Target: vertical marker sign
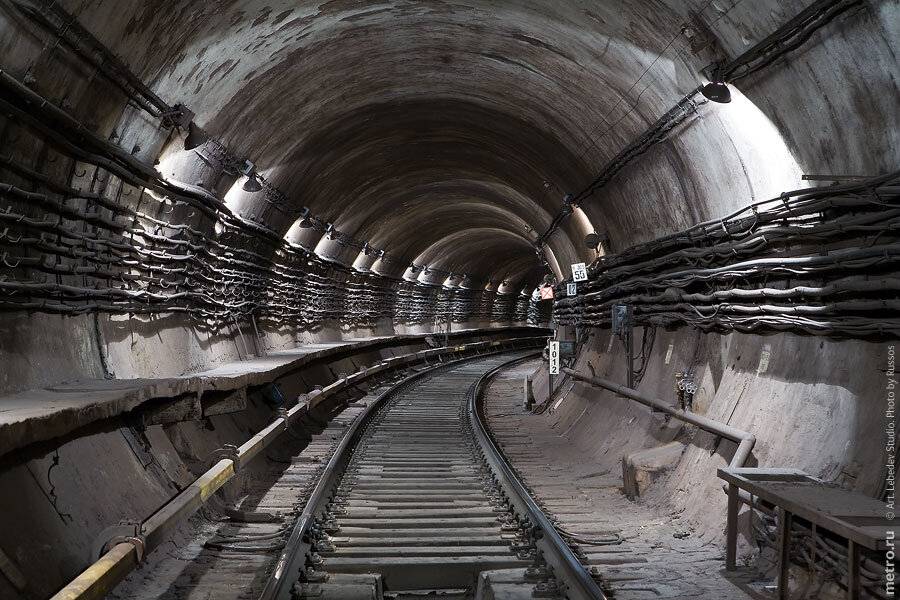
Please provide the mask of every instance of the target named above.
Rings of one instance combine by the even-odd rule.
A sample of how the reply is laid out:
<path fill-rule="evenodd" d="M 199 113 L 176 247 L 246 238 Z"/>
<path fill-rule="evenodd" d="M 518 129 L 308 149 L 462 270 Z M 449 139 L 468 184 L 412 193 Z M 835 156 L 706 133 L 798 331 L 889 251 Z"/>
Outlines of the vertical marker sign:
<path fill-rule="evenodd" d="M 577 294 L 577 284 L 575 283 L 567 283 L 567 296 L 572 297 L 576 296 Z"/>
<path fill-rule="evenodd" d="M 560 372 L 560 345 L 559 341 L 551 341 L 549 345 L 549 373 L 553 375 L 558 375 Z"/>
<path fill-rule="evenodd" d="M 576 263 L 571 265 L 572 273 L 572 277 L 573 281 L 578 282 L 587 281 L 588 279 L 585 263 Z"/>

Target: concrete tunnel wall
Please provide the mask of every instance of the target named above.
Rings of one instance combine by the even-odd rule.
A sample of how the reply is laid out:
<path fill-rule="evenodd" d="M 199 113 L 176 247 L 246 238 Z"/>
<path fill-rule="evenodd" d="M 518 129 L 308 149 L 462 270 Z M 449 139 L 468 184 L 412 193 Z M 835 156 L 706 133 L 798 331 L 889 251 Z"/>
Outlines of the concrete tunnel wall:
<path fill-rule="evenodd" d="M 698 73 L 710 63 L 739 55 L 806 7 L 807 2 L 779 0 L 727 3 L 678 0 L 583 5 L 565 2 L 502 3 L 268 2 L 249 0 L 214 3 L 175 2 L 163 12 L 154 3 L 68 0 L 59 3 L 168 103 L 184 102 L 203 129 L 239 156 L 249 158 L 298 211 L 288 214 L 240 187 L 244 179 L 220 174 L 196 153 L 183 151 L 183 136 L 161 127 L 98 74 L 53 41 L 13 3 L 0 4 L 0 67 L 100 134 L 172 179 L 203 185 L 235 212 L 331 260 L 353 265 L 361 251 L 295 225 L 304 206 L 325 223 L 402 259 L 388 265 L 373 259 L 366 267 L 400 279 L 411 263 L 438 271 L 469 275 L 479 288 L 532 289 L 547 272 L 531 247 L 570 194 L 583 188 L 606 162 L 704 78 Z M 608 236 L 603 252 L 615 252 L 811 182 L 800 181 L 803 173 L 874 176 L 895 170 L 900 161 L 900 95 L 896 81 L 900 8 L 896 2 L 868 0 L 816 32 L 801 48 L 735 85 L 732 105 L 700 104 L 693 116 L 580 206 L 583 219 L 566 218 L 546 246 L 554 277 L 565 278 L 569 264 L 596 258 L 581 240 L 592 229 Z M 879 385 L 887 345 L 880 342 L 810 338 L 787 332 L 772 336 L 706 333 L 684 326 L 658 333 L 640 389 L 671 398 L 672 372 L 690 364 L 701 374 L 697 410 L 755 432 L 760 440 L 754 455 L 760 465 L 798 467 L 874 496 L 881 482 Z M 5 310 L 0 315 L 1 393 L 80 378 L 149 377 L 194 372 L 241 357 L 238 325 L 227 321 L 208 328 L 181 314 L 117 315 L 102 312 L 74 316 Z M 577 386 L 553 417 L 576 445 L 612 470 L 628 450 L 657 445 L 682 433 L 623 401 Z M 709 457 L 710 440 L 693 440 L 675 472 L 652 490 L 649 502 L 670 503 L 706 535 L 717 536 L 722 524 L 698 508 L 725 502 L 711 473 L 731 456 L 727 443 Z M 431 330 L 434 320 L 404 323 L 384 318 L 362 324 L 335 318 L 310 327 L 288 322 L 262 325 L 267 347 L 277 349 L 308 341 Z M 67 184 L 94 185 L 90 177 L 60 160 L 46 140 L 0 115 L 0 152 Z M 607 354 L 608 333 L 595 330 L 577 360 L 623 380 L 618 353 Z M 167 217 L 219 235 L 203 215 L 177 210 Z M 453 326 L 508 324 L 480 315 Z M 770 367 L 756 373 L 764 347 L 772 346 Z M 31 185 L 0 165 L 5 181 Z M 241 321 L 245 341 L 250 339 L 250 321 Z M 669 342 L 676 348 L 668 365 L 664 362 Z"/>
<path fill-rule="evenodd" d="M 493 5 L 334 3 L 303 5 L 250 1 L 203 6 L 182 2 L 163 12 L 149 5 L 96 2 L 61 3 L 160 96 L 195 110 L 197 123 L 239 155 L 244 155 L 298 207 L 304 206 L 339 230 L 406 259 L 377 269 L 399 277 L 409 262 L 467 275 L 479 282 L 507 280 L 533 286 L 544 271 L 530 247 L 569 194 L 581 188 L 604 162 L 703 78 L 698 72 L 715 60 L 736 55 L 804 8 L 800 1 L 727 7 L 693 2 L 623 4 L 585 8 L 563 4 Z M 608 236 L 608 249 L 619 249 L 800 185 L 800 172 L 880 174 L 897 162 L 896 84 L 891 73 L 897 42 L 889 33 L 898 13 L 894 2 L 871 2 L 854 9 L 776 65 L 740 82 L 732 105 L 700 106 L 689 124 L 653 149 L 582 206 L 584 219 L 567 219 L 546 247 L 557 277 L 565 276 L 570 263 L 595 257 L 580 240 L 593 228 Z M 5 325 L 17 333 L 1 349 L 18 367 L 6 389 L 21 389 L 75 376 L 151 376 L 190 371 L 238 358 L 237 326 L 226 322 L 204 330 L 178 314 L 134 318 L 98 316 L 62 319 L 37 312 L 21 317 L 4 311 Z M 103 78 L 46 41 L 48 32 L 25 17 L 15 4 L 3 8 L 3 69 L 50 99 L 63 104 L 77 118 L 173 179 L 206 185 L 238 213 L 284 236 L 297 220 L 265 201 L 266 194 L 242 192 L 242 179 L 217 174 L 196 152 L 184 152 L 179 138 L 121 98 Z M 424 329 L 381 321 L 361 327 L 329 320 L 314 333 L 288 323 L 263 327 L 267 346 L 278 349 L 305 340 Z M 326 240 L 315 230 L 300 229 L 296 242 L 351 265 L 359 250 Z M 38 158 L 44 142 L 24 139 L 14 126 L 5 136 L 19 152 Z M 185 221 L 203 227 L 202 214 Z"/>
<path fill-rule="evenodd" d="M 886 375 L 889 344 L 792 336 L 737 335 L 659 330 L 646 349 L 648 366 L 636 388 L 645 394 L 675 401 L 676 372 L 692 372 L 698 388 L 693 400 L 693 411 L 755 435 L 758 439 L 748 466 L 801 469 L 812 475 L 870 496 L 880 497 L 886 485 L 886 461 L 881 460 L 885 445 Z M 657 507 L 662 515 L 675 516 L 686 530 L 718 544 L 724 539 L 726 496 L 714 472 L 729 463 L 738 445 L 660 414 L 616 394 L 563 377 L 554 382 L 555 395 L 546 424 L 572 443 L 573 450 L 596 464 L 598 472 L 621 474 L 623 458 L 638 451 L 679 440 L 686 448 L 675 466 L 661 475 L 637 501 Z M 574 369 L 620 382 L 627 381 L 622 341 L 605 331 L 597 331 L 586 338 Z M 752 564 L 757 544 L 749 529 L 745 510 L 741 519 L 739 555 Z M 547 369 L 541 369 L 534 381 L 537 398 L 547 397 Z M 636 353 L 641 347 L 642 329 L 636 329 Z"/>

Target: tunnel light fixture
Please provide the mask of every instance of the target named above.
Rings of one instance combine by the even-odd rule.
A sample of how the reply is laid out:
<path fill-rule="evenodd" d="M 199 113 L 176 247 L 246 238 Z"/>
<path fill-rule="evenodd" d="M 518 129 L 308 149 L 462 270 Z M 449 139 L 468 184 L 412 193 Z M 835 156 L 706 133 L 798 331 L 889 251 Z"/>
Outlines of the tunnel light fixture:
<path fill-rule="evenodd" d="M 719 103 L 731 103 L 731 94 L 729 89 L 724 80 L 721 65 L 715 64 L 704 69 L 704 73 L 709 76 L 711 82 L 701 87 L 700 91 L 702 95 L 711 101 Z"/>
<path fill-rule="evenodd" d="M 243 183 L 242 188 L 244 191 L 252 193 L 258 192 L 262 190 L 262 185 L 258 180 L 255 173 L 251 172 L 247 177 L 247 180 Z"/>
<path fill-rule="evenodd" d="M 299 221 L 298 226 L 304 229 L 313 228 L 314 224 L 310 218 L 310 210 L 308 207 L 304 207 L 300 215 L 301 220 Z"/>
<path fill-rule="evenodd" d="M 723 82 L 710 82 L 702 87 L 700 91 L 702 95 L 711 101 L 719 103 L 731 103 L 731 94 L 727 85 Z"/>
<path fill-rule="evenodd" d="M 262 190 L 262 186 L 257 177 L 256 173 L 255 164 L 249 160 L 245 160 L 240 170 L 241 174 L 246 176 L 247 180 L 242 184 L 242 189 L 247 192 L 257 192 Z"/>
<path fill-rule="evenodd" d="M 206 143 L 209 139 L 208 135 L 193 122 L 188 123 L 188 134 L 185 139 L 184 144 L 184 149 L 189 151 L 199 147 Z"/>

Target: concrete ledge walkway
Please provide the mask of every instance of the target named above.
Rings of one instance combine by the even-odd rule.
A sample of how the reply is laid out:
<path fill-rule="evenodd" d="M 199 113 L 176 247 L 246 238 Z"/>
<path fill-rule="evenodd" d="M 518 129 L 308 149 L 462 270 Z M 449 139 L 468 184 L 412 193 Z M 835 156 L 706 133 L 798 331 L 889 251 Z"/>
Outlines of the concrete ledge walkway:
<path fill-rule="evenodd" d="M 271 352 L 267 356 L 225 364 L 210 370 L 174 377 L 141 379 L 81 380 L 17 393 L 0 397 L 0 456 L 18 448 L 65 435 L 94 422 L 113 417 L 136 408 L 151 399 L 175 397 L 190 393 L 201 395 L 207 390 L 226 391 L 265 384 L 299 369 L 315 361 L 348 351 L 359 351 L 367 348 L 406 342 L 420 342 L 433 334 L 428 333 L 350 339 L 337 342 L 304 345 L 293 349 Z M 520 327 L 459 330 L 451 333 L 451 339 L 481 335 L 497 335 L 524 328 Z"/>

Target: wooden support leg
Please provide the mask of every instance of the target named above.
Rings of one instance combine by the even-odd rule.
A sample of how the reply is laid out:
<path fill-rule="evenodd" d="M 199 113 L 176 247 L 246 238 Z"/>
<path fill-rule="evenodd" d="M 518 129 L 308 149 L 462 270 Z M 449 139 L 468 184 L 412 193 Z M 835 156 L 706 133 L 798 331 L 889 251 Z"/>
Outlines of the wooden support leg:
<path fill-rule="evenodd" d="M 779 563 L 778 590 L 779 600 L 788 600 L 790 592 L 788 582 L 789 578 L 791 529 L 792 519 L 792 514 L 781 507 L 778 531 Z"/>
<path fill-rule="evenodd" d="M 811 525 L 811 544 L 810 551 L 809 570 L 814 573 L 815 571 L 816 556 L 817 540 L 817 526 L 814 522 Z"/>
<path fill-rule="evenodd" d="M 728 496 L 726 530 L 726 570 L 736 570 L 737 525 L 739 508 L 740 507 L 739 492 L 739 488 L 731 482 L 728 488 Z"/>
<path fill-rule="evenodd" d="M 848 593 L 847 597 L 851 600 L 859 600 L 860 592 L 859 557 L 859 547 L 852 541 L 848 541 L 848 583 L 847 587 Z"/>

